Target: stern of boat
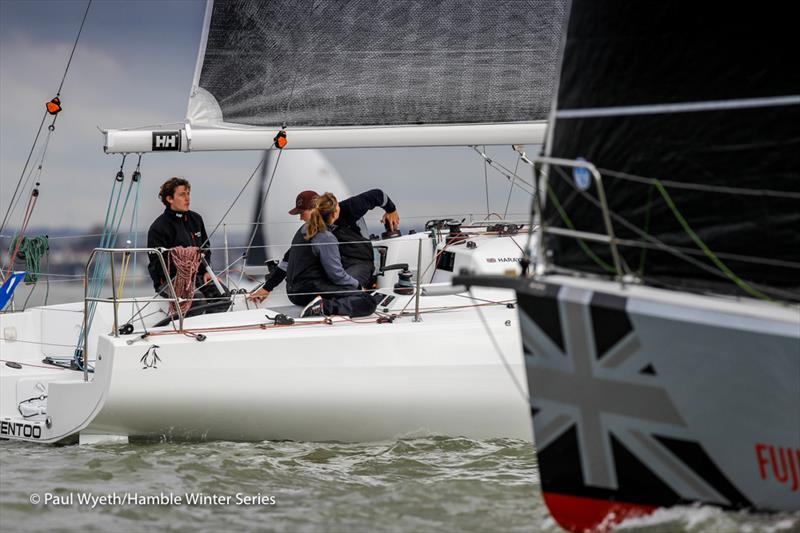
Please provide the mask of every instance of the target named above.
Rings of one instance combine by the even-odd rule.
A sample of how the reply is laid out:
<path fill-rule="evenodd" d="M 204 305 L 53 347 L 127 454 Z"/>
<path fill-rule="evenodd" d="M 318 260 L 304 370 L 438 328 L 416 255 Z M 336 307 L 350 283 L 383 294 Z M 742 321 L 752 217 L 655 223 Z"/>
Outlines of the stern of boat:
<path fill-rule="evenodd" d="M 24 312 L 0 314 L 0 438 L 45 443 L 53 443 L 75 436 L 90 423 L 99 411 L 105 398 L 107 367 L 98 358 L 93 372 L 86 375 L 80 371 L 49 363 L 46 358 L 54 356 L 52 349 L 64 351 L 67 347 L 48 341 L 54 338 L 63 338 L 63 332 L 49 330 L 41 327 L 43 310 L 39 307 Z M 73 326 L 64 321 L 59 326 L 69 329 Z M 64 313 L 69 312 L 68 306 L 64 306 Z"/>

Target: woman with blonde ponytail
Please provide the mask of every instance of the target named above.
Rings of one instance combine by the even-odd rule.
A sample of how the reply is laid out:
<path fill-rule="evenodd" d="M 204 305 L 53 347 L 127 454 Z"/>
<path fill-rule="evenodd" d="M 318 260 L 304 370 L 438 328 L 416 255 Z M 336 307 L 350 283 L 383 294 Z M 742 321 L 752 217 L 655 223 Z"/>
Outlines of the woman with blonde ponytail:
<path fill-rule="evenodd" d="M 314 202 L 314 206 L 309 215 L 309 219 L 306 223 L 305 240 L 310 241 L 318 232 L 327 231 L 327 226 L 334 223 L 338 218 L 340 210 L 336 197 L 331 193 L 328 192 L 318 197 Z"/>
<path fill-rule="evenodd" d="M 315 199 L 307 221 L 294 236 L 290 250 L 286 276 L 289 299 L 296 305 L 307 305 L 300 316 L 342 315 L 357 316 L 365 316 L 373 313 L 377 305 L 370 296 L 361 290 L 359 282 L 345 271 L 342 265 L 338 241 L 333 233 L 340 211 L 338 201 L 332 193 L 326 192 Z"/>

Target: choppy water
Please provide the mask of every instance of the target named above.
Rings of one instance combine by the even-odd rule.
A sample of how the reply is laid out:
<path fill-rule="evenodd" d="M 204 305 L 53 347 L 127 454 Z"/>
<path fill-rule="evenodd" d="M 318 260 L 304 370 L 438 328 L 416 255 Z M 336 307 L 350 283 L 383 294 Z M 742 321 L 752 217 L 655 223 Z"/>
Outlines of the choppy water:
<path fill-rule="evenodd" d="M 478 441 L 462 438 L 428 438 L 367 444 L 271 442 L 253 443 L 166 443 L 54 447 L 0 440 L 0 531 L 10 531 L 300 531 L 482 531 L 561 531 L 548 515 L 540 496 L 535 454 L 530 443 L 505 439 Z M 653 532 L 680 531 L 724 531 L 767 532 L 800 531 L 800 514 L 760 516 L 724 512 L 710 507 L 673 509 L 623 524 L 623 530 Z M 182 497 L 182 503 L 164 504 L 110 503 L 93 508 L 78 501 L 78 495 L 106 496 L 115 493 L 118 498 L 157 497 Z M 186 496 L 200 493 L 223 502 L 186 505 Z M 32 493 L 43 499 L 58 496 L 63 503 L 31 504 Z M 237 503 L 237 495 L 260 498 L 255 504 Z"/>

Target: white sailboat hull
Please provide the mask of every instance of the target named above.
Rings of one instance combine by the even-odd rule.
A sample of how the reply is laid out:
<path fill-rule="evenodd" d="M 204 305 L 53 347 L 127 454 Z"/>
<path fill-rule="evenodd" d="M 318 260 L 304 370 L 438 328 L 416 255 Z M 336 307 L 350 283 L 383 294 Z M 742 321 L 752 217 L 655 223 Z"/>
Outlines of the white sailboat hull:
<path fill-rule="evenodd" d="M 357 319 L 342 317 L 297 319 L 300 308 L 291 305 L 283 291 L 272 293 L 261 310 L 236 293 L 232 311 L 185 318 L 183 335 L 171 326 L 155 327 L 166 315 L 166 299 L 138 312 L 143 303 L 118 305 L 119 325 L 129 322 L 137 332 L 114 337 L 113 304 L 99 303 L 89 333 L 89 362 L 93 370 L 85 383 L 83 372 L 47 364 L 43 359 L 49 356 L 71 361 L 83 318 L 83 303 L 49 306 L 0 316 L 0 437 L 52 443 L 79 434 L 82 441 L 131 437 L 185 440 L 237 440 L 370 441 L 426 435 L 532 439 L 522 348 L 513 290 L 479 289 L 471 295 L 449 284 L 453 271 L 478 267 L 487 272 L 518 272 L 519 243 L 513 235 L 499 236 L 475 227 L 469 232 L 470 247 L 465 240 L 435 243 L 428 234 L 412 234 L 375 243 L 385 249 L 385 264 L 420 262 L 433 266 L 420 277 L 437 282 L 421 284 L 419 322 L 415 318 L 416 296 L 394 292 L 395 272 L 377 277 L 383 299 L 375 315 Z M 277 325 L 271 320 L 280 312 L 295 317 L 294 325 Z M 145 322 L 135 316 L 147 314 Z"/>
<path fill-rule="evenodd" d="M 86 432 L 128 435 L 163 435 L 172 438 L 242 440 L 302 440 L 371 441 L 423 434 L 466 435 L 475 438 L 501 437 L 531 439 L 526 406 L 493 349 L 470 322 L 435 324 L 409 322 L 401 324 L 357 324 L 338 322 L 331 325 L 318 325 L 233 334 L 210 335 L 204 343 L 178 337 L 158 342 L 159 367 L 143 369 L 140 359 L 148 346 L 104 338 L 100 349 L 109 368 L 109 395 L 101 411 Z M 512 367 L 520 381 L 524 375 L 517 336 L 500 331 L 505 350 L 518 355 Z"/>
<path fill-rule="evenodd" d="M 87 384 L 81 372 L 25 366 L 21 369 L 0 366 L 3 388 L 0 418 L 6 422 L 2 437 L 54 442 L 74 434 L 198 440 L 303 440 L 368 441 L 425 435 L 462 435 L 474 438 L 506 437 L 531 440 L 531 431 L 527 403 L 511 379 L 524 384 L 524 371 L 515 310 L 502 306 L 482 310 L 494 336 L 509 361 L 506 367 L 472 308 L 425 316 L 420 323 L 407 316 L 392 323 L 356 322 L 339 317 L 329 324 L 315 319 L 301 319 L 293 326 L 206 332 L 204 342 L 180 334 L 158 335 L 128 344 L 135 336 L 99 336 L 93 375 Z M 233 328 L 265 322 L 265 309 L 187 318 L 185 327 L 197 332 L 208 326 Z M 47 414 L 23 420 L 18 412 L 18 403 L 36 394 L 36 384 L 47 390 Z M 10 357 L 21 363 L 39 364 L 38 355 Z M 39 425 L 39 429 L 28 430 L 12 427 L 16 423 Z M 455 298 L 451 296 L 424 297 L 425 303 Z M 4 353 L 10 351 L 13 343 L 3 342 Z"/>

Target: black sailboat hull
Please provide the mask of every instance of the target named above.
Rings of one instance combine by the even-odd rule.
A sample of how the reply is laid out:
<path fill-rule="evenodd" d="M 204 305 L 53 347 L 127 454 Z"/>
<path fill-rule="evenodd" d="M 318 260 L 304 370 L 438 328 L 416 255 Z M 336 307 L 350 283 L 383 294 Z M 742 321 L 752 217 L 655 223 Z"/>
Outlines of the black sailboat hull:
<path fill-rule="evenodd" d="M 800 511 L 800 308 L 684 294 L 644 287 L 623 287 L 617 283 L 548 275 L 540 280 L 499 278 L 475 280 L 460 278 L 454 282 L 513 287 L 517 293 L 535 441 L 545 502 L 560 525 L 572 531 L 602 529 L 627 517 L 650 512 L 657 508 L 693 503 L 759 511 Z"/>

